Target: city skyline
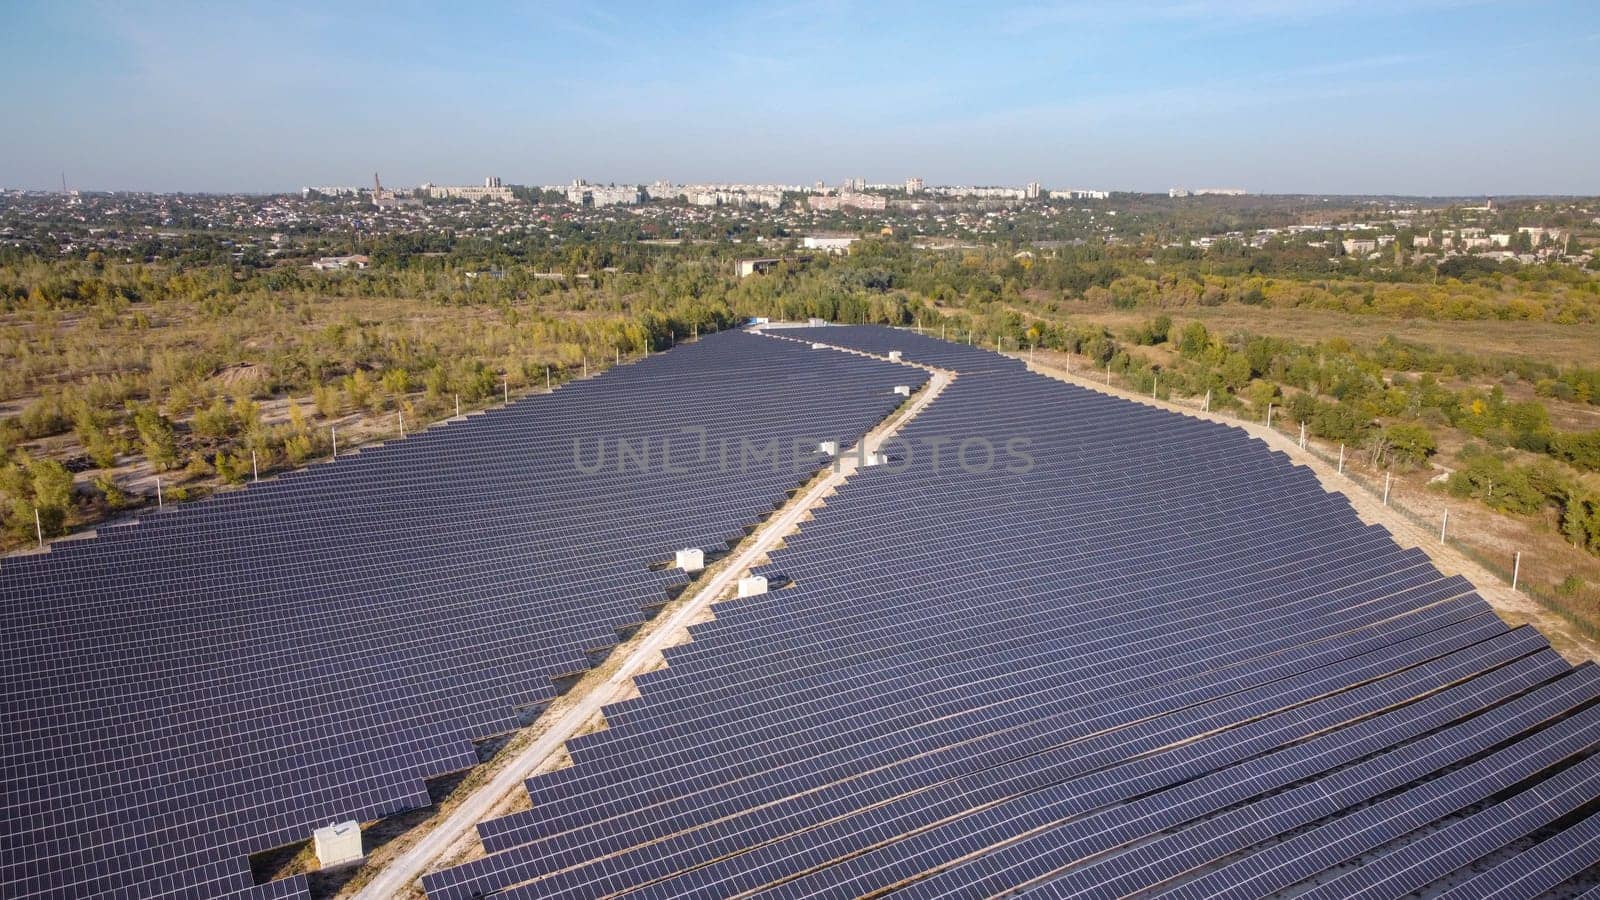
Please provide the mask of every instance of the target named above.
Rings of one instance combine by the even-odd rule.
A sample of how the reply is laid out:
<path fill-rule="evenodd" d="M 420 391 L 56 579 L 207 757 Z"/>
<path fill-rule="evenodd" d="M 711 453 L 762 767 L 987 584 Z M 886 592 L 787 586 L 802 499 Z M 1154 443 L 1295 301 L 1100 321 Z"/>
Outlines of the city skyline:
<path fill-rule="evenodd" d="M 1025 185 L 1162 192 L 1171 187 L 1240 186 L 1253 192 L 1442 195 L 1588 194 L 1600 191 L 1589 156 L 1600 141 L 1600 101 L 1591 90 L 1600 40 L 1578 3 L 1487 4 L 1454 0 L 1223 3 L 1191 0 L 1124 4 L 1112 10 L 1077 2 L 964 9 L 952 6 L 761 5 L 689 8 L 477 5 L 463 18 L 378 6 L 248 8 L 226 17 L 180 4 L 139 11 L 88 3 L 20 4 L 0 45 L 0 69 L 14 89 L 0 105 L 13 136 L 0 148 L 0 187 L 42 189 L 113 190 L 285 192 L 316 184 L 367 184 L 374 169 L 391 185 L 470 185 L 493 173 L 509 184 L 563 184 L 578 176 L 599 183 L 836 183 L 847 175 L 885 183 Z"/>

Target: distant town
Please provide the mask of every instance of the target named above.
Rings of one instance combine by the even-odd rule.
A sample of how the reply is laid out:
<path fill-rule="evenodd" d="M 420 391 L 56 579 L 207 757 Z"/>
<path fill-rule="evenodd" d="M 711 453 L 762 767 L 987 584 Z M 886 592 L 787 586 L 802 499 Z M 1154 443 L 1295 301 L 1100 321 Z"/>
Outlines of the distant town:
<path fill-rule="evenodd" d="M 1298 247 L 1337 260 L 1417 267 L 1464 256 L 1498 264 L 1593 263 L 1581 234 L 1600 222 L 1594 200 L 1568 198 L 1422 198 L 1254 195 L 1241 188 L 1172 188 L 1164 194 L 1069 187 L 926 184 L 920 176 L 883 184 L 852 176 L 833 184 L 701 183 L 598 184 L 580 178 L 563 185 L 516 186 L 489 175 L 480 184 L 389 187 L 374 173 L 371 185 L 307 186 L 296 194 L 176 194 L 10 190 L 0 193 L 0 247 L 67 257 L 97 251 L 130 262 L 175 258 L 204 244 L 242 264 L 298 263 L 318 270 L 361 269 L 369 263 L 362 242 L 382 235 L 448 235 L 500 244 L 529 240 L 551 244 L 598 239 L 649 244 L 698 243 L 754 246 L 736 266 L 741 276 L 756 274 L 806 251 L 841 253 L 862 237 L 898 236 L 925 250 L 1000 246 L 1031 254 L 1069 245 L 1146 245 L 1203 250 L 1219 245 Z"/>

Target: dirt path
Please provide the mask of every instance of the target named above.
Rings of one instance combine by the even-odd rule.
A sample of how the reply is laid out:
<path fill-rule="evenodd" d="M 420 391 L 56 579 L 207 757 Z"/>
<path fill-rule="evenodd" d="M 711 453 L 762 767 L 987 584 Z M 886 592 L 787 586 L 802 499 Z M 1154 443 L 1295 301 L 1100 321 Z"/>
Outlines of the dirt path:
<path fill-rule="evenodd" d="M 1059 354 L 1039 354 L 1030 362 L 1026 353 L 1020 355 L 1031 371 L 1134 402 L 1238 428 L 1288 456 L 1296 464 L 1308 467 L 1326 490 L 1343 494 L 1364 522 L 1384 525 L 1401 547 L 1421 549 L 1443 574 L 1464 576 L 1503 619 L 1512 624 L 1534 623 L 1551 641 L 1553 646 L 1572 662 L 1600 659 L 1600 645 L 1574 632 L 1566 623 L 1520 591 L 1514 591 L 1500 578 L 1450 544 L 1440 542 L 1438 530 L 1422 527 L 1394 508 L 1388 506 L 1316 454 L 1301 449 L 1292 437 L 1258 423 L 1248 422 L 1171 401 L 1163 401 L 1106 384 L 1099 372 L 1089 376 Z M 1064 367 L 1069 363 L 1075 366 L 1075 372 Z"/>

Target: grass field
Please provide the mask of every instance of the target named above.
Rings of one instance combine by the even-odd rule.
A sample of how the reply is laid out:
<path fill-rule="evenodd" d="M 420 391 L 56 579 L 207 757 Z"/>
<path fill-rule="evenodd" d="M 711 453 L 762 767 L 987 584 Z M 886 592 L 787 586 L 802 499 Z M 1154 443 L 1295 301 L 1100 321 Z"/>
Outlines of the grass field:
<path fill-rule="evenodd" d="M 1210 330 L 1226 333 L 1241 331 L 1299 341 L 1318 341 L 1340 336 L 1360 346 L 1372 346 L 1390 335 L 1405 341 L 1465 352 L 1499 356 L 1532 356 L 1557 365 L 1600 365 L 1600 325 L 1561 324 L 1539 321 L 1469 321 L 1399 320 L 1312 309 L 1288 309 L 1226 305 L 1213 307 L 1187 307 L 1166 312 L 1178 321 L 1202 320 Z M 1144 309 L 1128 310 L 1086 306 L 1069 309 L 1069 315 L 1104 324 L 1116 331 L 1148 320 L 1161 311 Z"/>

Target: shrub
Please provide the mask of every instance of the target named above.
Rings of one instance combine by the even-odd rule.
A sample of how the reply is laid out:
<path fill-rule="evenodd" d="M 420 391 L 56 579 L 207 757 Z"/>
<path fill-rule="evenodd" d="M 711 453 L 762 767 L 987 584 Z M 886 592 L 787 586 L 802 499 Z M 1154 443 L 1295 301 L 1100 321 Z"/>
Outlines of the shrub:
<path fill-rule="evenodd" d="M 214 456 L 214 467 L 218 475 L 228 484 L 241 484 L 251 472 L 251 461 L 247 455 L 237 452 L 231 454 L 220 452 Z"/>
<path fill-rule="evenodd" d="M 7 501 L 7 528 L 15 537 L 25 540 L 36 536 L 36 527 L 46 535 L 64 534 L 64 526 L 73 501 L 73 477 L 58 461 L 29 458 L 20 463 L 9 463 L 0 469 L 0 489 Z"/>
<path fill-rule="evenodd" d="M 1195 357 L 1204 352 L 1210 344 L 1210 333 L 1203 323 L 1196 321 L 1188 324 L 1182 330 L 1179 342 L 1180 352 L 1187 357 Z"/>
<path fill-rule="evenodd" d="M 357 408 L 367 408 L 374 399 L 373 387 L 370 379 L 365 370 L 358 369 L 344 379 L 343 386 L 346 397 L 350 404 Z"/>
<path fill-rule="evenodd" d="M 218 440 L 225 439 L 232 436 L 238 428 L 238 422 L 232 410 L 224 399 L 217 397 L 211 405 L 195 414 L 192 423 L 193 430 L 198 436 Z"/>
<path fill-rule="evenodd" d="M 400 396 L 409 392 L 411 385 L 409 373 L 405 369 L 393 368 L 385 372 L 381 379 L 381 383 L 384 389 L 392 395 Z"/>
<path fill-rule="evenodd" d="M 96 478 L 94 483 L 96 488 L 103 496 L 108 506 L 114 509 L 120 509 L 128 505 L 128 499 L 125 493 L 109 475 L 103 474 Z"/>
<path fill-rule="evenodd" d="M 339 393 L 333 386 L 324 384 L 316 387 L 313 391 L 313 403 L 319 415 L 325 418 L 333 417 L 338 414 L 341 408 Z"/>
<path fill-rule="evenodd" d="M 1422 425 L 1410 423 L 1397 423 L 1384 429 L 1383 436 L 1396 458 L 1409 464 L 1418 465 L 1423 463 L 1436 452 L 1437 445 L 1432 433 Z"/>
<path fill-rule="evenodd" d="M 297 434 L 285 440 L 283 446 L 285 455 L 292 465 L 298 465 L 311 456 L 313 448 L 311 440 L 307 434 Z"/>
<path fill-rule="evenodd" d="M 1564 507 L 1561 525 L 1562 533 L 1577 546 L 1591 553 L 1600 554 L 1600 496 L 1576 493 L 1568 497 Z"/>
<path fill-rule="evenodd" d="M 28 404 L 20 414 L 19 421 L 24 435 L 30 439 L 34 439 L 59 434 L 67 430 L 70 423 L 58 397 L 41 397 Z"/>
<path fill-rule="evenodd" d="M 1591 470 L 1600 471 L 1600 430 L 1585 432 L 1557 433 L 1549 440 L 1549 449 L 1551 454 L 1580 468 Z"/>
<path fill-rule="evenodd" d="M 140 438 L 143 455 L 156 471 L 165 471 L 177 466 L 178 458 L 175 432 L 172 422 L 150 405 L 142 405 L 134 408 L 133 421 Z"/>

